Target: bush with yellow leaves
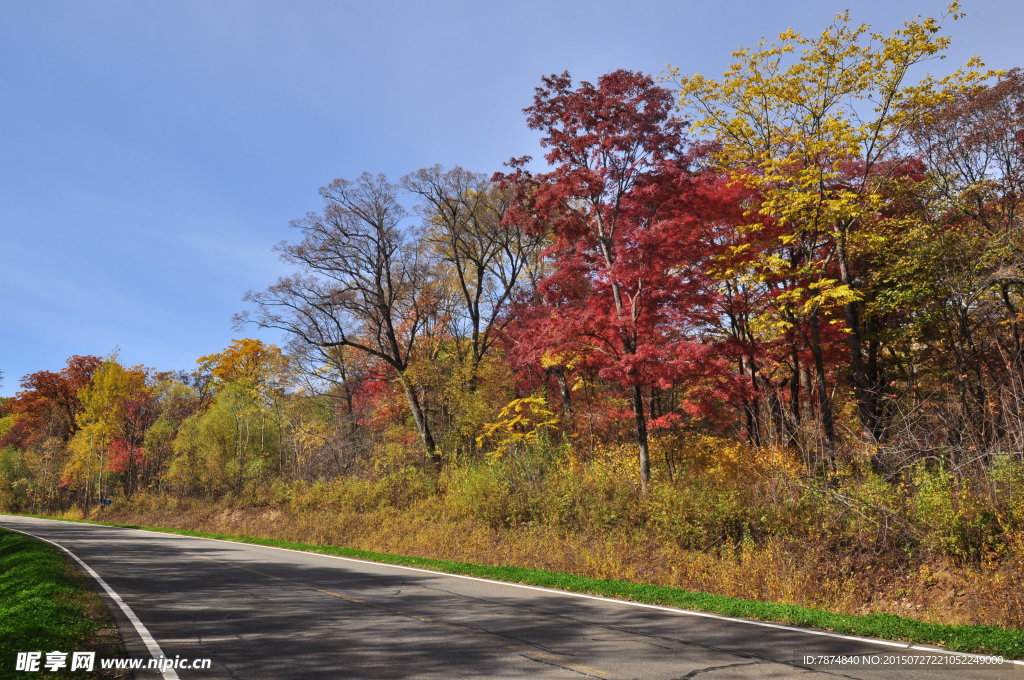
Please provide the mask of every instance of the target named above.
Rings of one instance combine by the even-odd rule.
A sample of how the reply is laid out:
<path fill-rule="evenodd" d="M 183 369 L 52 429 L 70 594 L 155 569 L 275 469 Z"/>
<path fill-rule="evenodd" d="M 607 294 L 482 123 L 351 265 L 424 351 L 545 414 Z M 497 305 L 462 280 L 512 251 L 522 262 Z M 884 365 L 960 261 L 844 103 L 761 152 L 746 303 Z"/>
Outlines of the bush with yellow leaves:
<path fill-rule="evenodd" d="M 533 396 L 511 400 L 500 412 L 497 421 L 484 426 L 482 434 L 476 438 L 477 445 L 491 458 L 496 459 L 516 453 L 523 453 L 532 445 L 537 444 L 541 436 L 547 434 L 559 425 L 559 419 L 548 407 L 547 401 L 542 397 Z"/>

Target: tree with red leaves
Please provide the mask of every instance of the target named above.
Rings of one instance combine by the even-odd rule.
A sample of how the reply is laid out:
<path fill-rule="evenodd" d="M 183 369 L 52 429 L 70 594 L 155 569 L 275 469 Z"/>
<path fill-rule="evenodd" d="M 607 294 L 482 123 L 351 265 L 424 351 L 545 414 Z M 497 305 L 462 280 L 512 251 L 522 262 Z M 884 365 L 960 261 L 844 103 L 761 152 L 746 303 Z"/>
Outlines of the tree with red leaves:
<path fill-rule="evenodd" d="M 22 390 L 4 404 L 4 410 L 14 416 L 14 425 L 0 442 L 0 446 L 10 445 L 23 450 L 49 437 L 66 443 L 77 430 L 76 416 L 81 409 L 79 392 L 90 383 L 93 375 L 103 362 L 100 357 L 75 355 L 68 358 L 65 368 L 58 372 L 38 371 L 23 377 L 20 383 Z"/>
<path fill-rule="evenodd" d="M 585 81 L 575 86 L 568 73 L 546 77 L 526 111 L 530 128 L 543 131 L 542 145 L 549 149 L 545 157 L 553 170 L 533 176 L 523 168 L 523 159 L 512 161 L 515 172 L 499 178 L 520 188 L 520 203 L 508 216 L 530 232 L 548 232 L 554 242 L 547 251 L 553 269 L 537 288 L 547 313 L 535 318 L 533 330 L 552 351 L 575 353 L 603 379 L 626 388 L 632 408 L 642 488 L 650 482 L 648 434 L 650 415 L 645 403 L 645 389 L 664 389 L 699 377 L 707 385 L 728 371 L 702 336 L 711 324 L 712 289 L 705 271 L 716 250 L 708 228 L 722 211 L 721 184 L 716 177 L 693 170 L 693 155 L 684 147 L 684 123 L 672 116 L 673 95 L 644 74 L 621 70 L 602 76 L 595 85 Z M 696 414 L 700 404 L 691 401 L 687 409 Z"/>

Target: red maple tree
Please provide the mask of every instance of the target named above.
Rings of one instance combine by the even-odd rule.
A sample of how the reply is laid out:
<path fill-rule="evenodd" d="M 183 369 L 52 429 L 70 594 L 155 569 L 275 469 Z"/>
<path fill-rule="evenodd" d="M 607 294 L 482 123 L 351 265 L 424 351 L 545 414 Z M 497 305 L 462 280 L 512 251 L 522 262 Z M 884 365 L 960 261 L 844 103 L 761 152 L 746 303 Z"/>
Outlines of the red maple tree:
<path fill-rule="evenodd" d="M 534 353 L 540 346 L 577 355 L 602 378 L 627 390 L 632 407 L 642 487 L 650 482 L 648 434 L 650 414 L 645 406 L 645 388 L 664 388 L 699 378 L 707 393 L 725 388 L 726 363 L 703 337 L 713 322 L 714 287 L 710 284 L 707 265 L 718 249 L 710 229 L 728 210 L 727 187 L 715 174 L 695 169 L 695 153 L 685 145 L 683 122 L 672 116 L 673 94 L 642 73 L 619 70 L 601 77 L 595 85 L 585 81 L 575 87 L 568 73 L 546 77 L 526 111 L 530 127 L 542 131 L 550 172 L 533 175 L 524 169 L 526 159 L 512 160 L 513 172 L 497 178 L 519 188 L 519 203 L 508 217 L 527 231 L 548 233 L 553 242 L 546 252 L 553 271 L 538 284 L 536 303 L 545 307 L 545 314 L 529 314 Z M 682 408 L 696 413 L 701 405 L 692 401 Z"/>
<path fill-rule="evenodd" d="M 5 411 L 15 416 L 15 424 L 0 441 L 0 446 L 12 446 L 23 449 L 48 437 L 53 437 L 64 442 L 68 441 L 77 429 L 76 416 L 81 407 L 78 395 L 81 389 L 89 384 L 93 375 L 103 361 L 100 357 L 73 355 L 67 359 L 66 365 L 60 372 L 38 371 L 25 376 L 20 381 L 22 389 L 3 405 Z"/>

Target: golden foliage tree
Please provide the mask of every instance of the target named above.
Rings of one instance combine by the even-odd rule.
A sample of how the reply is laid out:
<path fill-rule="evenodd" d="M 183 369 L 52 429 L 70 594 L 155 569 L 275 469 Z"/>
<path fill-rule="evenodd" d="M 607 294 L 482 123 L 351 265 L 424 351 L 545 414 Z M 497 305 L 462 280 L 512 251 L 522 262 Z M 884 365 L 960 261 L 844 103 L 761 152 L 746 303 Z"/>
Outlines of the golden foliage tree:
<path fill-rule="evenodd" d="M 871 326 L 865 314 L 867 276 L 857 269 L 858 256 L 868 250 L 885 251 L 880 233 L 869 228 L 887 209 L 887 186 L 908 156 L 904 145 L 907 129 L 941 102 L 968 91 L 986 78 L 976 57 L 942 79 L 927 74 L 915 81 L 913 76 L 922 64 L 941 57 L 950 44 L 938 19 L 917 17 L 888 35 L 852 24 L 848 11 L 814 39 L 788 29 L 774 42 L 763 40 L 755 47 L 734 51 L 735 61 L 719 80 L 672 71 L 681 84 L 680 107 L 695 115 L 695 128 L 712 134 L 718 146 L 716 161 L 734 180 L 750 187 L 760 199 L 748 212 L 747 234 L 764 233 L 766 255 L 751 260 L 752 274 L 767 282 L 788 279 L 791 283 L 775 299 L 782 311 L 775 322 L 788 326 L 796 318 L 808 328 L 807 344 L 814 358 L 819 411 L 829 453 L 835 454 L 835 432 L 821 335 L 830 312 L 841 313 L 850 356 L 850 376 L 866 437 L 876 441 L 880 433 L 879 376 L 873 374 L 868 360 Z M 950 4 L 944 19 L 961 18 L 959 3 Z"/>

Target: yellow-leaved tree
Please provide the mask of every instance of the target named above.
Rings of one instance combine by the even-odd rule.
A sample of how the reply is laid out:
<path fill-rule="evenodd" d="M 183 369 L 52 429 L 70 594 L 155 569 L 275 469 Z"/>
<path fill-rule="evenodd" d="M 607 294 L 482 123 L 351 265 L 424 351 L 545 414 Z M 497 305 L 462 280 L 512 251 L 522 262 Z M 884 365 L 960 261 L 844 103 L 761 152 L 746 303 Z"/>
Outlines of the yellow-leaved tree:
<path fill-rule="evenodd" d="M 285 384 L 292 374 L 291 363 L 279 347 L 273 344 L 267 344 L 257 339 L 243 338 L 232 340 L 232 344 L 220 352 L 200 357 L 197 361 L 200 371 L 211 376 L 214 386 L 218 389 L 229 383 L 244 383 L 257 395 L 266 397 L 283 393 Z"/>
<path fill-rule="evenodd" d="M 68 486 L 86 488 L 86 499 L 90 498 L 94 490 L 100 499 L 110 492 L 111 472 L 123 472 L 126 481 L 125 492 L 131 492 L 130 485 L 135 478 L 145 428 L 138 422 L 149 396 L 147 383 L 148 373 L 143 367 L 128 368 L 122 365 L 116 355 L 107 358 L 94 374 L 90 383 L 78 393 L 82 408 L 76 416 L 78 429 L 69 443 L 70 455 L 63 469 L 63 481 Z M 118 456 L 116 467 L 111 465 L 111 456 Z"/>
<path fill-rule="evenodd" d="M 733 180 L 746 186 L 754 198 L 741 228 L 747 249 L 756 242 L 759 256 L 749 258 L 747 275 L 765 286 L 775 304 L 753 320 L 753 333 L 793 331 L 793 362 L 805 348 L 810 353 L 821 428 L 830 460 L 835 456 L 836 434 L 826 357 L 827 336 L 837 337 L 834 326 L 844 324 L 852 385 L 865 438 L 877 442 L 885 427 L 879 387 L 883 380 L 877 360 L 883 349 L 883 319 L 872 317 L 873 269 L 884 267 L 895 222 L 913 220 L 907 211 L 894 208 L 901 183 L 913 181 L 913 162 L 904 142 L 908 128 L 942 101 L 974 88 L 988 76 L 976 58 L 941 79 L 919 72 L 925 62 L 941 58 L 951 39 L 941 34 L 943 20 L 961 18 L 959 3 L 953 2 L 942 19 L 916 17 L 888 35 L 852 23 L 847 11 L 817 37 L 807 37 L 788 29 L 776 39 L 734 52 L 735 61 L 719 79 L 671 71 L 681 85 L 680 108 L 693 117 L 695 129 L 710 134 L 718 147 L 713 159 Z M 794 380 L 802 369 L 794 365 Z"/>
<path fill-rule="evenodd" d="M 200 373 L 211 377 L 215 397 L 205 410 L 192 415 L 183 421 L 171 446 L 175 455 L 169 465 L 167 479 L 178 489 L 201 488 L 209 492 L 227 490 L 240 491 L 247 482 L 258 479 L 285 464 L 284 429 L 284 406 L 286 388 L 293 376 L 292 361 L 275 345 L 251 338 L 233 339 L 231 345 L 220 352 L 200 357 L 197 361 Z"/>

